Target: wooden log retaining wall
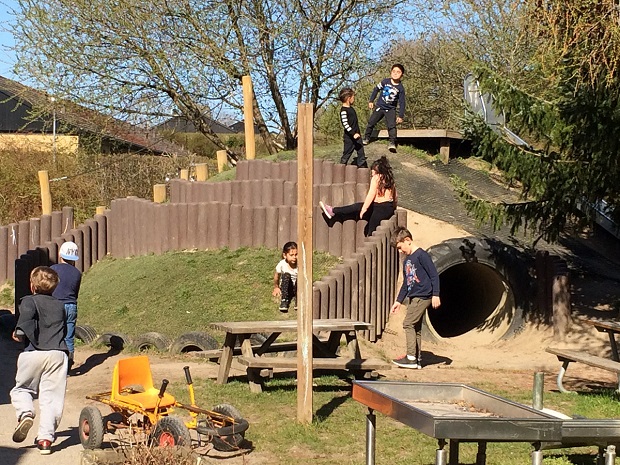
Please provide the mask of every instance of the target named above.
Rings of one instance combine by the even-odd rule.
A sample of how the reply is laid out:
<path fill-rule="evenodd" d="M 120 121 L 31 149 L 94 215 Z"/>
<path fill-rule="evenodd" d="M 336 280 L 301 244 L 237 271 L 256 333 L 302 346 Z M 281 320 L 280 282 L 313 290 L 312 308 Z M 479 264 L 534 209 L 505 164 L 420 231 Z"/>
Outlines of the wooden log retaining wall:
<path fill-rule="evenodd" d="M 76 265 L 83 273 L 108 254 L 120 258 L 187 249 L 205 249 L 251 247 L 280 248 L 284 243 L 297 237 L 296 177 L 297 162 L 275 163 L 261 160 L 239 162 L 236 181 L 213 183 L 176 180 L 170 183 L 170 202 L 162 204 L 135 197 L 113 200 L 110 209 L 73 229 L 73 210 L 69 208 L 30 221 L 0 227 L 0 282 L 16 279 L 16 300 L 29 293 L 29 273 L 34 266 L 55 264 L 59 245 L 68 240 L 76 242 L 82 252 Z M 390 234 L 397 225 L 406 225 L 406 212 L 401 210 L 389 221 L 384 221 L 370 239 L 363 236 L 364 222 L 347 221 L 328 228 L 317 205 L 314 212 L 314 248 L 343 258 L 343 263 L 337 266 L 319 282 L 314 283 L 314 304 L 313 313 L 315 318 L 352 318 L 373 323 L 373 327 L 364 335 L 371 341 L 377 340 L 385 327 L 390 307 L 395 297 L 395 287 L 399 272 L 397 251 L 389 246 Z M 362 201 L 368 188 L 370 170 L 315 160 L 315 181 L 313 197 L 336 205 Z M 279 179 L 266 179 L 277 175 Z"/>

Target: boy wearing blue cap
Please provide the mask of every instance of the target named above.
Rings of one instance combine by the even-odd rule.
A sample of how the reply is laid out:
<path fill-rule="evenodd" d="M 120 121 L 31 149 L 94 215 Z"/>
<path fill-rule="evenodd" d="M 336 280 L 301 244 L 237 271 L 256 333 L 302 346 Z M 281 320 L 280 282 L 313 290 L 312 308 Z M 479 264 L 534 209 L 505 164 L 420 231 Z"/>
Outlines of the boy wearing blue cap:
<path fill-rule="evenodd" d="M 64 304 L 66 316 L 67 331 L 65 340 L 69 353 L 69 370 L 74 362 L 74 345 L 75 329 L 77 318 L 77 300 L 80 288 L 82 273 L 75 267 L 75 263 L 79 258 L 78 246 L 73 242 L 69 241 L 62 244 L 59 251 L 58 263 L 50 266 L 58 274 L 60 281 L 52 295 Z"/>

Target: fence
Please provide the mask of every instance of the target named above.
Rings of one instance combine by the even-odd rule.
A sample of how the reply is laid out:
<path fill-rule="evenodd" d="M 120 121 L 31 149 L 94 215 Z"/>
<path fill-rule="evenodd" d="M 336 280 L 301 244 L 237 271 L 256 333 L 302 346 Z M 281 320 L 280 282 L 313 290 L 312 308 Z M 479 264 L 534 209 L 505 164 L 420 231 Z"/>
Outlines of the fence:
<path fill-rule="evenodd" d="M 164 253 L 171 250 L 258 247 L 280 248 L 285 242 L 297 238 L 297 162 L 277 163 L 261 160 L 239 162 L 236 180 L 215 183 L 175 180 L 170 182 L 170 203 L 161 204 L 134 197 L 113 200 L 110 209 L 73 229 L 73 211 L 69 208 L 35 220 L 20 229 L 12 225 L 0 229 L 0 244 L 11 242 L 2 240 L 12 229 L 17 246 L 6 252 L 4 261 L 0 245 L 0 264 L 14 262 L 16 300 L 29 293 L 28 274 L 34 266 L 55 263 L 59 245 L 68 240 L 76 241 L 81 252 L 77 267 L 84 272 L 108 254 L 117 258 Z M 398 254 L 389 244 L 391 233 L 396 226 L 406 224 L 406 212 L 400 210 L 391 220 L 383 222 L 371 238 L 363 235 L 364 223 L 351 220 L 328 227 L 317 205 L 314 212 L 314 249 L 342 257 L 344 261 L 313 286 L 314 318 L 353 318 L 372 323 L 372 328 L 365 336 L 373 342 L 382 333 L 391 304 L 394 300 L 398 268 Z M 313 191 L 314 199 L 323 199 L 335 205 L 347 204 L 363 200 L 369 181 L 369 170 L 317 160 L 314 165 L 315 181 Z M 11 278 L 7 265 L 4 281 Z M 38 223 L 45 224 L 45 235 L 41 226 L 36 233 Z"/>

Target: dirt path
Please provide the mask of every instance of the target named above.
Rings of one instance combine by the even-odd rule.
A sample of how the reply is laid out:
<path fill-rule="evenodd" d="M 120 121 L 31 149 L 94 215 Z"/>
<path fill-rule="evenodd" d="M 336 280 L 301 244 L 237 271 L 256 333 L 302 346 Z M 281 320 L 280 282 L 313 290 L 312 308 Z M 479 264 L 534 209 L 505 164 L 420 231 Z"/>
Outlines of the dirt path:
<path fill-rule="evenodd" d="M 427 366 L 422 370 L 406 370 L 397 368 L 384 372 L 385 379 L 417 381 L 477 383 L 484 380 L 490 384 L 507 390 L 531 388 L 533 375 L 537 370 L 547 372 L 545 390 L 556 390 L 555 379 L 559 365 L 556 358 L 544 352 L 544 347 L 553 342 L 550 332 L 529 328 L 511 340 L 497 342 L 492 346 L 477 346 L 473 341 L 470 345 L 424 342 L 423 353 Z M 85 395 L 108 390 L 114 365 L 117 359 L 127 355 L 94 350 L 82 347 L 78 352 L 78 360 L 85 362 L 69 379 L 64 413 L 52 455 L 44 459 L 48 465 L 70 465 L 80 463 L 81 446 L 77 434 L 77 425 L 80 411 L 89 401 L 85 399 Z M 0 462 L 4 465 L 40 465 L 42 458 L 33 442 L 36 435 L 37 420 L 26 443 L 14 444 L 11 439 L 15 422 L 15 416 L 8 394 L 14 383 L 14 367 L 19 347 L 4 335 L 0 340 L 0 364 L 3 374 L 0 378 L 0 417 L 5 419 L 0 426 Z M 218 365 L 196 359 L 184 360 L 154 356 L 150 356 L 154 379 L 168 378 L 173 382 L 183 382 L 183 366 L 190 364 L 194 378 L 216 378 Z M 363 355 L 369 356 L 372 352 L 394 356 L 405 346 L 399 315 L 394 315 L 388 326 L 388 331 L 378 344 L 363 343 Z M 581 388 L 596 385 L 614 386 L 615 378 L 607 372 L 574 364 L 568 373 L 566 387 Z M 577 323 L 566 344 L 583 347 L 585 343 L 593 353 L 604 352 L 608 345 L 606 339 L 591 328 Z M 256 465 L 269 462 L 258 454 L 251 454 L 226 460 L 227 465 Z"/>

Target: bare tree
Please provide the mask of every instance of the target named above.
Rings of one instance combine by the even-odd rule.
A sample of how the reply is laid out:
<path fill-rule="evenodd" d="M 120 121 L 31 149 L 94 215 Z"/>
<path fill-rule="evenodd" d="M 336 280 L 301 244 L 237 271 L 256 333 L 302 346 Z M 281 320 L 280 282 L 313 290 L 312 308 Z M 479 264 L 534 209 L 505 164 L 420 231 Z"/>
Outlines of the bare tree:
<path fill-rule="evenodd" d="M 224 142 L 210 129 L 210 120 L 203 111 L 206 106 L 216 115 L 219 110 L 242 109 L 240 78 L 250 74 L 254 85 L 253 114 L 258 130 L 270 152 L 277 151 L 273 131 L 282 133 L 287 149 L 296 146 L 296 102 L 307 101 L 319 109 L 344 82 L 355 80 L 368 66 L 367 52 L 384 30 L 371 26 L 375 23 L 386 23 L 402 2 L 398 0 L 387 4 L 378 0 L 328 0 L 321 2 L 305 0 L 209 0 L 202 2 L 175 0 L 145 2 L 130 0 L 95 2 L 84 0 L 64 0 L 48 3 L 31 0 L 18 0 L 14 30 L 18 58 L 17 73 L 32 80 L 50 92 L 118 117 L 140 121 L 160 120 L 177 112 L 193 123 L 195 127 L 217 146 L 224 148 Z"/>

